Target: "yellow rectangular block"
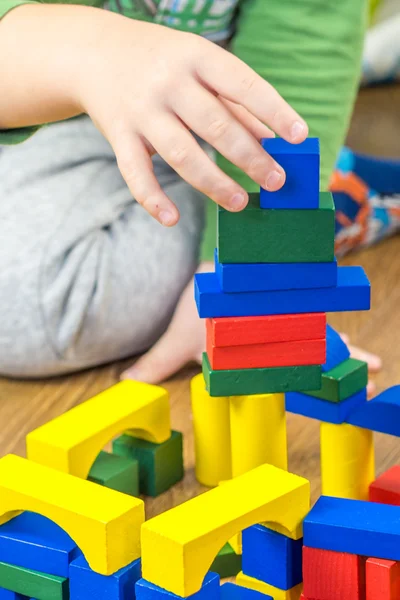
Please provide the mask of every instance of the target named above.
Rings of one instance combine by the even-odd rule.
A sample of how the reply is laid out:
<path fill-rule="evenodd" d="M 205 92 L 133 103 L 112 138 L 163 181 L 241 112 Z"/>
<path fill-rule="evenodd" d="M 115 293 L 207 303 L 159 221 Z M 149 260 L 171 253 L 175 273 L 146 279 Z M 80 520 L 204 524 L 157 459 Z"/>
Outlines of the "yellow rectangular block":
<path fill-rule="evenodd" d="M 96 458 L 104 446 L 116 436 L 124 432 L 157 443 L 165 442 L 171 436 L 169 399 L 167 391 L 160 387 L 127 380 L 119 383 L 35 430 L 27 435 L 27 457 L 31 460 L 82 478 L 86 478 Z"/>
<path fill-rule="evenodd" d="M 204 485 L 211 487 L 217 486 L 221 481 L 232 478 L 231 457 L 231 447 L 229 405 L 229 397 L 211 397 L 207 392 L 203 375 L 201 372 L 191 380 L 191 399 L 195 445 L 195 468 L 197 480 Z"/>
<path fill-rule="evenodd" d="M 373 432 L 347 424 L 320 423 L 321 463 L 322 494 L 332 496 L 351 499 L 368 500 L 369 486 L 375 478 L 375 466 Z"/>
<path fill-rule="evenodd" d="M 236 583 L 243 587 L 249 588 L 270 596 L 275 600 L 299 600 L 302 592 L 303 584 L 300 584 L 288 590 L 282 590 L 271 585 L 248 576 L 240 572 L 236 578 Z"/>
<path fill-rule="evenodd" d="M 0 524 L 5 522 L 22 510 L 32 511 L 47 517 L 67 532 L 80 548 L 93 570 L 104 575 L 110 575 L 134 560 L 140 557 L 140 528 L 144 520 L 144 504 L 142 500 L 115 491 L 13 455 L 9 455 L 0 459 Z"/>
<path fill-rule="evenodd" d="M 146 522 L 142 527 L 142 568 L 143 578 L 181 597 L 186 597 L 197 592 L 201 587 L 204 578 L 219 550 L 238 532 L 256 523 L 278 523 L 290 532 L 296 530 L 309 510 L 309 481 L 269 465 L 263 465 Z"/>
<path fill-rule="evenodd" d="M 288 465 L 285 402 L 285 395 L 278 394 L 270 394 L 230 397 L 230 417 L 232 456 L 232 475 L 235 477 L 261 465 L 267 463 L 286 470 Z"/>

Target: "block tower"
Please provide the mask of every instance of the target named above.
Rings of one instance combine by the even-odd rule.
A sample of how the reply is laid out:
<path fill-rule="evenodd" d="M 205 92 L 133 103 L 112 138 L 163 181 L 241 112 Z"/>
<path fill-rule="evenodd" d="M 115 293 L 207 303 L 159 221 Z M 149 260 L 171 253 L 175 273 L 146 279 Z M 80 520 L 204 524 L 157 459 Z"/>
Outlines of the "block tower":
<path fill-rule="evenodd" d="M 323 375 L 340 363 L 345 364 L 347 377 L 357 378 L 356 372 L 363 372 L 361 388 L 366 386 L 366 370 L 356 361 L 352 361 L 340 351 L 338 356 L 326 354 L 327 337 L 336 335 L 326 324 L 326 312 L 368 310 L 370 306 L 370 285 L 362 267 L 338 267 L 334 255 L 335 216 L 333 199 L 330 192 L 319 192 L 319 143 L 317 138 L 309 138 L 300 145 L 292 145 L 281 139 L 267 139 L 262 142 L 264 149 L 282 165 L 286 172 L 286 182 L 281 190 L 271 193 L 261 189 L 260 193 L 250 194 L 249 205 L 240 213 L 230 213 L 222 208 L 218 209 L 217 248 L 215 252 L 215 272 L 196 275 L 195 296 L 200 317 L 206 319 L 207 351 L 203 357 L 203 373 L 192 381 L 192 395 L 196 448 L 196 471 L 198 479 L 206 485 L 218 485 L 220 481 L 234 477 L 265 462 L 287 469 L 285 405 L 285 392 L 312 392 L 327 402 L 333 401 L 326 393 Z M 296 396 L 291 396 L 291 403 L 296 403 Z"/>

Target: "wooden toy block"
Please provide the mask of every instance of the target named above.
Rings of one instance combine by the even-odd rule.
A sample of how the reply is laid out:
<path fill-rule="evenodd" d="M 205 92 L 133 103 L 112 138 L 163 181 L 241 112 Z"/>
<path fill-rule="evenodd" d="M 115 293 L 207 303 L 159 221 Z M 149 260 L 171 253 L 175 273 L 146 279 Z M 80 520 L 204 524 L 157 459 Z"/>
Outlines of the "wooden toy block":
<path fill-rule="evenodd" d="M 350 358 L 350 352 L 347 346 L 340 336 L 331 326 L 327 325 L 326 330 L 327 355 L 325 364 L 322 367 L 323 372 L 329 371 L 346 361 Z"/>
<path fill-rule="evenodd" d="M 365 577 L 365 558 L 357 555 L 311 548 L 304 546 L 303 551 L 303 564 L 304 594 L 307 598 L 311 598 L 321 600 L 365 600 L 365 595 L 366 584 Z"/>
<path fill-rule="evenodd" d="M 330 192 L 321 192 L 319 198 L 319 207 L 314 210 L 289 209 L 285 210 L 262 210 L 259 205 L 260 197 L 258 193 L 249 194 L 249 202 L 245 209 L 234 214 L 218 206 L 217 240 L 219 261 L 223 263 L 289 263 L 332 262 L 334 258 L 334 239 L 335 223 L 334 202 Z"/>
<path fill-rule="evenodd" d="M 275 600 L 299 600 L 302 589 L 302 583 L 288 590 L 282 590 L 269 584 L 246 575 L 241 572 L 236 576 L 236 584 L 255 590 L 272 597 Z M 321 600 L 319 599 L 312 599 L 315 600 Z"/>
<path fill-rule="evenodd" d="M 211 368 L 215 370 L 232 369 L 249 369 L 271 367 L 311 365 L 320 365 L 326 361 L 326 343 L 325 338 L 309 340 L 245 345 L 241 346 L 217 347 L 212 345 L 210 338 L 207 338 L 207 353 Z"/>
<path fill-rule="evenodd" d="M 27 457 L 31 460 L 73 475 L 86 479 L 95 460 L 102 449 L 113 437 L 125 431 L 153 442 L 162 443 L 170 437 L 170 423 L 168 393 L 162 388 L 142 383 L 128 380 L 121 382 L 30 433 L 27 437 Z"/>
<path fill-rule="evenodd" d="M 336 287 L 337 283 L 337 260 L 331 262 L 309 263 L 271 263 L 223 264 L 218 261 L 218 253 L 216 249 L 215 254 L 215 269 L 221 289 L 228 293 L 251 292 L 274 290 L 303 289 Z"/>
<path fill-rule="evenodd" d="M 326 313 L 308 313 L 303 314 L 293 314 L 252 317 L 206 318 L 207 337 L 211 340 L 212 345 L 219 347 L 241 346 L 243 345 L 318 339 L 324 338 L 326 334 Z"/>
<path fill-rule="evenodd" d="M 53 522 L 37 514 L 25 512 L 0 527 L 0 562 L 8 563 L 28 569 L 42 572 L 61 577 L 69 577 L 69 563 L 81 553 L 73 540 Z"/>
<path fill-rule="evenodd" d="M 135 586 L 136 600 L 179 600 L 179 596 L 164 589 L 144 579 L 140 579 Z M 197 592 L 190 596 L 190 600 L 220 600 L 220 579 L 218 574 L 210 572 L 206 574 L 206 575 L 200 589 Z"/>
<path fill-rule="evenodd" d="M 142 500 L 128 496 L 78 478 L 13 455 L 9 455 L 0 459 L 0 524 L 17 515 L 17 511 L 24 510 L 35 512 L 49 518 L 62 528 L 74 541 L 86 557 L 92 569 L 104 575 L 110 575 L 140 556 L 140 527 L 144 520 L 144 504 Z"/>
<path fill-rule="evenodd" d="M 5 588 L 22 595 L 35 598 L 42 600 L 68 600 L 69 596 L 68 579 L 30 570 L 0 562 L 0 585 Z"/>
<path fill-rule="evenodd" d="M 400 386 L 395 386 L 386 390 L 374 398 L 366 404 L 353 411 L 346 421 L 358 427 L 362 427 L 374 431 L 396 436 L 400 437 Z"/>
<path fill-rule="evenodd" d="M 195 275 L 195 298 L 199 315 L 202 318 L 257 316 L 290 314 L 335 312 L 361 310 L 370 310 L 370 285 L 362 267 L 338 267 L 338 283 L 336 287 L 315 289 L 297 290 L 268 291 L 264 292 L 224 293 L 220 287 L 216 273 L 202 273 Z"/>
<path fill-rule="evenodd" d="M 98 574 L 91 570 L 87 562 L 82 555 L 70 564 L 70 600 L 131 600 L 134 596 L 135 583 L 141 578 L 141 567 L 140 558 L 124 567 L 111 576 L 106 576 Z"/>
<path fill-rule="evenodd" d="M 392 561 L 376 558 L 369 558 L 366 562 L 366 600 L 397 600 L 400 596 L 400 563 L 396 561 Z"/>
<path fill-rule="evenodd" d="M 369 490 L 369 501 L 374 502 L 393 505 L 400 506 L 400 466 L 396 465 L 384 473 L 371 483 Z"/>
<path fill-rule="evenodd" d="M 235 477 L 266 463 L 270 464 L 287 471 L 287 446 L 285 400 L 284 394 L 265 394 L 263 395 L 256 395 L 232 397 L 230 401 L 230 415 L 232 462 L 232 476 Z"/>
<path fill-rule="evenodd" d="M 286 393 L 285 400 L 286 411 L 301 415 L 321 421 L 336 424 L 340 424 L 345 422 L 354 409 L 367 402 L 367 396 L 366 387 L 364 389 L 345 400 L 337 403 L 326 401 L 304 393 L 294 392 Z"/>
<path fill-rule="evenodd" d="M 205 486 L 216 487 L 221 481 L 231 479 L 232 475 L 231 458 L 230 411 L 229 397 L 212 398 L 207 391 L 203 375 L 201 372 L 191 380 L 191 401 L 193 420 L 195 451 L 195 465 L 196 479 Z"/>
<path fill-rule="evenodd" d="M 303 525 L 305 546 L 367 556 L 377 556 L 391 560 L 400 560 L 400 528 L 399 509 L 395 506 L 323 496 L 317 502 L 305 519 Z"/>
<path fill-rule="evenodd" d="M 322 494 L 344 498 L 349 498 L 361 500 L 367 500 L 369 487 L 375 476 L 373 432 L 363 429 L 357 428 L 347 424 L 336 425 L 329 423 L 321 423 L 320 428 Z"/>
<path fill-rule="evenodd" d="M 261 188 L 260 193 L 260 206 L 264 209 L 317 209 L 319 201 L 320 162 L 319 139 L 310 137 L 300 144 L 293 145 L 280 138 L 262 139 L 262 147 L 285 169 L 286 177 L 284 185 L 279 191 L 271 192 Z"/>
<path fill-rule="evenodd" d="M 301 539 L 295 541 L 281 534 L 260 525 L 255 525 L 243 531 L 243 557 L 242 561 L 244 574 L 284 590 L 290 589 L 302 582 L 302 554 L 303 540 Z"/>
<path fill-rule="evenodd" d="M 266 596 L 255 590 L 238 585 L 230 582 L 225 582 L 220 588 L 220 596 L 221 600 L 273 600 L 272 596 Z"/>
<path fill-rule="evenodd" d="M 261 394 L 278 393 L 292 391 L 305 391 L 316 388 L 320 385 L 321 375 L 321 366 L 308 366 L 282 367 L 258 369 L 212 370 L 206 353 L 204 353 L 202 368 L 207 390 L 211 396 L 232 396 Z"/>
<path fill-rule="evenodd" d="M 114 490 L 134 496 L 139 496 L 139 464 L 137 460 L 127 457 L 117 456 L 107 452 L 101 451 L 99 455 L 96 459 L 89 473 L 88 480 Z"/>
<path fill-rule="evenodd" d="M 5 588 L 0 588 L 0 600 L 24 600 L 25 597 L 12 591 L 4 589 Z"/>
<path fill-rule="evenodd" d="M 309 481 L 269 465 L 264 465 L 194 498 L 144 523 L 142 527 L 142 568 L 143 578 L 179 596 L 186 597 L 195 593 L 200 589 L 204 578 L 219 550 L 234 534 L 258 522 L 277 522 L 290 532 L 296 530 L 308 511 L 309 501 Z"/>
<path fill-rule="evenodd" d="M 220 551 L 214 560 L 211 566 L 210 570 L 218 574 L 221 578 L 234 577 L 241 571 L 242 567 L 242 558 L 241 554 L 237 554 L 229 543 L 226 543 Z"/>
<path fill-rule="evenodd" d="M 183 457 L 183 437 L 181 433 L 173 430 L 169 439 L 161 444 L 157 444 L 127 435 L 123 435 L 113 442 L 113 452 L 118 455 L 128 456 L 137 460 L 139 464 L 139 478 L 140 492 L 151 497 L 156 497 L 169 489 L 183 478 L 184 474 Z"/>
<path fill-rule="evenodd" d="M 340 402 L 352 396 L 367 386 L 368 380 L 368 366 L 366 362 L 351 358 L 329 371 L 322 373 L 322 386 L 319 390 L 308 392 L 308 394 L 321 399 L 332 402 Z"/>

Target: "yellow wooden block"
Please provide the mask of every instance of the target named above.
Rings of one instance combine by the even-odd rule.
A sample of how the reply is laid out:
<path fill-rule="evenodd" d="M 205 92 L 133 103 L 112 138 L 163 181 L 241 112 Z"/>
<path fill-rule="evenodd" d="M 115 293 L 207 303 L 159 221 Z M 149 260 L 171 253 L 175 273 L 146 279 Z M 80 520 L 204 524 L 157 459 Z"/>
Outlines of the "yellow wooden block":
<path fill-rule="evenodd" d="M 82 478 L 86 478 L 97 456 L 107 442 L 117 435 L 125 432 L 159 444 L 165 441 L 171 436 L 170 421 L 170 414 L 168 394 L 164 388 L 127 380 L 121 382 L 30 433 L 27 437 L 27 456 L 31 460 Z"/>
<path fill-rule="evenodd" d="M 287 446 L 285 400 L 284 394 L 264 394 L 262 395 L 239 396 L 230 398 L 230 413 L 232 460 L 232 475 L 235 477 L 261 465 L 267 463 L 286 470 L 288 465 L 287 456 Z"/>
<path fill-rule="evenodd" d="M 26 510 L 40 514 L 52 520 L 69 534 L 79 547 L 93 570 L 104 575 L 110 575 L 134 560 L 140 557 L 140 528 L 144 520 L 144 504 L 141 500 L 112 490 L 13 455 L 8 455 L 0 459 L 0 525 L 17 514 L 17 511 Z"/>
<path fill-rule="evenodd" d="M 232 478 L 231 467 L 231 445 L 229 411 L 229 397 L 210 397 L 206 389 L 203 374 L 201 373 L 191 380 L 191 397 L 195 445 L 195 468 L 197 480 L 204 485 L 211 487 L 217 486 L 221 481 Z"/>
<path fill-rule="evenodd" d="M 370 483 L 375 480 L 374 451 L 373 432 L 347 424 L 336 425 L 328 423 L 321 423 L 320 432 L 321 440 L 321 464 L 322 494 L 332 496 L 351 499 L 368 500 L 368 492 Z"/>
<path fill-rule="evenodd" d="M 200 590 L 204 578 L 219 550 L 238 532 L 254 524 L 262 522 L 278 522 L 290 531 L 294 531 L 303 520 L 309 509 L 309 481 L 270 465 L 263 465 L 146 522 L 142 527 L 142 566 L 143 578 L 181 597 L 186 597 Z"/>
<path fill-rule="evenodd" d="M 236 583 L 241 586 L 249 588 L 270 596 L 275 600 L 299 600 L 303 588 L 303 584 L 300 584 L 288 590 L 282 590 L 266 583 L 246 575 L 241 572 L 236 576 Z"/>

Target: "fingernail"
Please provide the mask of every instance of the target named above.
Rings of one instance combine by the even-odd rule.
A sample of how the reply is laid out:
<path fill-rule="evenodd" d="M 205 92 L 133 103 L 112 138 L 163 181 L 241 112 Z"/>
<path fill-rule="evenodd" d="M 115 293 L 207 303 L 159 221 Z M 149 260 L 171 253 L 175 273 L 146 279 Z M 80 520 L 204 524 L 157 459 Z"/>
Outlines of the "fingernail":
<path fill-rule="evenodd" d="M 160 211 L 159 215 L 159 219 L 161 223 L 165 226 L 171 226 L 174 220 L 174 217 L 172 213 L 168 211 Z"/>
<path fill-rule="evenodd" d="M 282 184 L 283 176 L 279 171 L 272 171 L 268 176 L 266 182 L 266 189 L 270 191 L 275 191 L 275 190 L 279 189 L 281 182 Z"/>
<path fill-rule="evenodd" d="M 302 122 L 297 121 L 292 125 L 291 132 L 291 136 L 292 140 L 295 140 L 304 136 L 305 130 L 305 126 Z"/>
<path fill-rule="evenodd" d="M 121 374 L 120 377 L 121 380 L 133 380 L 140 381 L 140 373 L 138 370 L 134 369 L 128 369 Z"/>
<path fill-rule="evenodd" d="M 230 208 L 234 210 L 239 210 L 245 207 L 246 203 L 246 198 L 243 194 L 239 193 L 234 195 L 231 199 L 229 203 Z"/>

